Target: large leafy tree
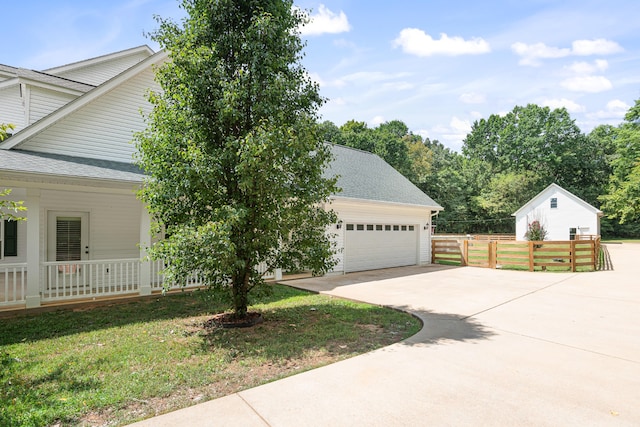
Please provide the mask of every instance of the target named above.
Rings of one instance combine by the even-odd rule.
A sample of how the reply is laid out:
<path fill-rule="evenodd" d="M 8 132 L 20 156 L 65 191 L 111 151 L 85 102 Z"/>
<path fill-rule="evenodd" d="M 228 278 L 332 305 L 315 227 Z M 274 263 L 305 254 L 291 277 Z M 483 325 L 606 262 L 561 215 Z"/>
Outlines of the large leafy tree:
<path fill-rule="evenodd" d="M 517 106 L 504 116 L 492 115 L 487 119 L 482 119 L 474 123 L 471 131 L 464 141 L 463 152 L 467 157 L 485 160 L 498 172 L 511 172 L 536 171 L 542 179 L 541 186 L 554 182 L 572 191 L 582 188 L 584 183 L 593 181 L 593 162 L 597 162 L 600 157 L 596 147 L 591 147 L 565 108 L 553 109 L 532 104 L 525 107 Z"/>
<path fill-rule="evenodd" d="M 156 78 L 162 89 L 148 97 L 154 106 L 145 131 L 137 135 L 138 162 L 150 177 L 139 194 L 160 227 L 164 227 L 167 237 L 150 248 L 151 257 L 166 260 L 168 280 L 183 281 L 195 271 L 206 281 L 213 295 L 229 303 L 237 317 L 246 317 L 250 296 L 264 285 L 258 265 L 288 269 L 305 268 L 319 274 L 333 267 L 333 247 L 326 226 L 336 221 L 335 214 L 323 205 L 336 190 L 335 179 L 323 179 L 323 172 L 331 158 L 329 148 L 320 141 L 317 122 L 317 110 L 323 101 L 300 63 L 302 47 L 298 29 L 305 19 L 303 13 L 293 8 L 290 0 L 183 0 L 182 6 L 188 14 L 181 25 L 159 18 L 160 27 L 151 37 L 169 52 L 169 60 L 157 70 Z"/>
<path fill-rule="evenodd" d="M 625 116 L 625 122 L 616 129 L 607 129 L 609 138 L 613 141 L 615 151 L 611 158 L 612 173 L 609 183 L 608 192 L 601 197 L 603 204 L 602 209 L 607 213 L 609 217 L 617 220 L 623 224 L 640 219 L 640 98 Z M 605 130 L 600 130 L 601 134 Z"/>

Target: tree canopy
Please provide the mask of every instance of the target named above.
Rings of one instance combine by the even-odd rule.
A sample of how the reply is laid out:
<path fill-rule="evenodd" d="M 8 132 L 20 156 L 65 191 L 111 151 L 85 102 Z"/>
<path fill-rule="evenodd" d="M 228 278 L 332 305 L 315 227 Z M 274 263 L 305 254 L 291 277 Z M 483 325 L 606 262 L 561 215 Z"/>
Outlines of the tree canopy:
<path fill-rule="evenodd" d="M 635 236 L 640 235 L 640 226 L 637 221 L 640 217 L 640 99 L 627 113 L 625 122 L 618 126 L 601 125 L 584 135 L 565 108 L 553 109 L 532 104 L 515 107 L 505 115 L 492 114 L 487 118 L 476 121 L 463 142 L 462 153 L 455 152 L 436 140 L 424 139 L 410 132 L 405 124 L 397 120 L 370 129 L 364 122 L 350 121 L 339 127 L 330 122 L 321 123 L 322 133 L 326 140 L 377 153 L 445 208 L 436 218 L 437 232 L 474 233 L 502 232 L 511 233 L 515 232 L 514 212 L 551 183 L 556 183 L 594 206 L 602 209 L 607 217 L 602 222 L 602 231 L 610 235 Z"/>
<path fill-rule="evenodd" d="M 622 224 L 634 221 L 640 220 L 640 98 L 626 115 L 625 120 L 618 128 L 604 128 L 598 130 L 601 136 L 612 142 L 614 151 L 610 161 L 612 170 L 606 194 L 602 195 L 603 208 L 611 218 L 618 219 Z"/>
<path fill-rule="evenodd" d="M 258 265 L 268 268 L 308 269 L 320 275 L 334 265 L 332 244 L 325 227 L 336 221 L 335 214 L 323 206 L 336 191 L 335 180 L 323 178 L 323 171 L 331 159 L 330 149 L 319 138 L 317 110 L 324 100 L 300 63 L 303 46 L 297 29 L 305 17 L 287 0 L 185 0 L 181 3 L 187 14 L 181 25 L 159 18 L 160 28 L 151 35 L 169 54 L 169 60 L 157 70 L 156 79 L 163 89 L 148 96 L 154 108 L 147 120 L 147 129 L 135 137 L 139 154 L 137 161 L 150 177 L 139 194 L 156 222 L 155 232 L 163 231 L 167 236 L 148 250 L 152 258 L 166 260 L 166 279 L 183 283 L 192 273 L 198 273 L 209 286 L 212 296 L 227 302 L 239 318 L 246 316 L 250 295 L 265 286 Z"/>

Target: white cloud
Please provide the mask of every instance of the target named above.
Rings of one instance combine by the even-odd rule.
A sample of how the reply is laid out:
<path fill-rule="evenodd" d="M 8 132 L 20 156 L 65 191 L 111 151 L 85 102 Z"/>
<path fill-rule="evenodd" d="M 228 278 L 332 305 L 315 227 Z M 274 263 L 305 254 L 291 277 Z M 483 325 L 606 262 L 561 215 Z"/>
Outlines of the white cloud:
<path fill-rule="evenodd" d="M 600 71 L 600 72 L 605 71 L 608 67 L 608 60 L 596 60 L 593 64 L 583 61 L 575 62 L 565 68 L 576 74 L 591 74 Z"/>
<path fill-rule="evenodd" d="M 317 13 L 309 16 L 309 22 L 301 27 L 300 31 L 302 35 L 308 35 L 335 34 L 350 31 L 351 28 L 346 15 L 342 10 L 337 14 L 328 9 L 325 5 L 321 4 L 320 5 Z"/>
<path fill-rule="evenodd" d="M 594 93 L 600 92 L 612 89 L 613 85 L 605 76 L 578 76 L 576 77 L 568 78 L 561 82 L 561 85 L 565 88 L 572 91 Z"/>
<path fill-rule="evenodd" d="M 521 56 L 520 65 L 539 66 L 541 63 L 540 59 L 560 58 L 571 56 L 607 55 L 623 51 L 622 47 L 616 42 L 604 39 L 597 39 L 593 40 L 573 40 L 571 48 L 561 48 L 547 45 L 543 43 L 527 44 L 521 42 L 513 43 L 511 47 L 514 53 Z"/>
<path fill-rule="evenodd" d="M 384 117 L 380 115 L 378 115 L 369 120 L 369 125 L 373 126 L 371 127 L 376 127 L 385 122 L 386 121 Z"/>
<path fill-rule="evenodd" d="M 450 125 L 451 129 L 457 134 L 462 134 L 464 138 L 471 131 L 472 127 L 469 121 L 460 119 L 454 116 L 451 120 Z"/>
<path fill-rule="evenodd" d="M 484 94 L 482 94 L 474 92 L 468 92 L 470 93 L 465 93 L 461 94 L 459 98 L 463 103 L 470 104 L 481 104 L 485 102 L 486 98 Z"/>
<path fill-rule="evenodd" d="M 518 42 L 511 45 L 512 50 L 518 55 L 523 58 L 519 61 L 519 65 L 525 65 L 536 66 L 540 65 L 539 59 L 544 58 L 561 58 L 570 55 L 571 50 L 567 48 L 560 48 L 547 46 L 543 43 L 539 43 L 528 45 L 524 43 Z"/>
<path fill-rule="evenodd" d="M 631 106 L 625 102 L 617 99 L 615 99 L 610 101 L 606 103 L 605 109 L 592 113 L 587 114 L 587 117 L 593 120 L 600 121 L 606 120 L 610 123 L 616 123 L 622 121 L 627 112 Z"/>
<path fill-rule="evenodd" d="M 434 55 L 446 55 L 453 56 L 469 54 L 481 54 L 490 52 L 490 44 L 481 38 L 473 38 L 467 41 L 461 37 L 450 37 L 443 33 L 440 34 L 440 39 L 434 39 L 423 31 L 415 28 L 406 28 L 401 31 L 399 36 L 394 41 L 394 46 L 400 46 L 405 53 L 423 57 Z"/>
<path fill-rule="evenodd" d="M 586 110 L 585 106 L 579 104 L 573 101 L 566 98 L 561 98 L 559 99 L 548 99 L 543 101 L 542 105 L 545 106 L 552 108 L 550 109 L 566 108 L 567 111 L 571 113 L 575 113 L 587 111 Z"/>
<path fill-rule="evenodd" d="M 616 53 L 623 51 L 622 47 L 616 42 L 604 39 L 597 39 L 593 40 L 577 40 L 572 43 L 572 53 L 579 56 L 600 55 L 604 55 Z"/>
<path fill-rule="evenodd" d="M 322 85 L 329 87 L 335 87 L 339 88 L 344 87 L 348 84 L 353 83 L 362 86 L 368 86 L 382 82 L 390 82 L 386 84 L 392 84 L 397 85 L 398 88 L 407 89 L 410 83 L 402 81 L 400 82 L 393 82 L 393 80 L 406 78 L 405 77 L 412 75 L 406 72 L 393 73 L 393 74 L 375 71 L 362 71 L 345 75 L 336 79 L 329 81 L 324 81 Z"/>

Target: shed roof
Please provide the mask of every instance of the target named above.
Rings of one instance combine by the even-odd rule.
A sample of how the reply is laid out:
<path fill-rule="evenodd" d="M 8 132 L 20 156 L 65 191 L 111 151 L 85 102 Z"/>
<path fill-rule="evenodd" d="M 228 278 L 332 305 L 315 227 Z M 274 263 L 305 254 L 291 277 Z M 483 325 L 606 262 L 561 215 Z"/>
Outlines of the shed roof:
<path fill-rule="evenodd" d="M 405 204 L 428 207 L 434 210 L 443 210 L 441 206 L 381 158 L 372 153 L 344 146 L 331 144 L 331 150 L 335 158 L 325 172 L 325 176 L 331 177 L 338 176 L 337 186 L 343 190 L 335 196 L 370 201 Z"/>

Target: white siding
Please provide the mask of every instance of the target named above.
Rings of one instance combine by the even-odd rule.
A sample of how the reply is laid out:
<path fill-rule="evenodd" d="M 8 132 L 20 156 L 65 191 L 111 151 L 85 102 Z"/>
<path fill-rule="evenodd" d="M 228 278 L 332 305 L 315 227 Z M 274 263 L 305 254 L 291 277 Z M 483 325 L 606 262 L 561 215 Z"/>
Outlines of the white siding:
<path fill-rule="evenodd" d="M 89 212 L 89 259 L 95 260 L 104 259 L 136 258 L 140 255 L 138 244 L 140 233 L 140 213 L 141 205 L 133 193 L 129 196 L 124 195 L 74 192 L 51 190 L 43 190 L 41 194 L 41 259 L 46 261 L 47 235 L 47 211 L 84 212 Z"/>
<path fill-rule="evenodd" d="M 72 80 L 90 84 L 97 86 L 103 83 L 150 56 L 147 52 L 140 52 L 136 54 L 97 63 L 77 68 L 59 72 L 49 72 L 52 74 Z"/>
<path fill-rule="evenodd" d="M 33 123 L 45 116 L 65 105 L 77 97 L 73 95 L 54 91 L 42 88 L 30 86 L 29 119 L 29 124 Z"/>
<path fill-rule="evenodd" d="M 150 67 L 138 75 L 46 129 L 21 145 L 21 149 L 36 151 L 125 162 L 131 162 L 135 147 L 130 143 L 134 132 L 143 130 L 146 126 L 140 112 L 141 107 L 147 115 L 151 108 L 144 95 L 149 87 L 158 88 L 153 79 L 154 75 Z"/>
<path fill-rule="evenodd" d="M 329 207 L 335 211 L 342 222 L 341 228 L 337 229 L 335 225 L 330 226 L 328 232 L 337 235 L 335 239 L 339 251 L 336 256 L 338 263 L 334 268 L 333 272 L 343 272 L 345 268 L 344 261 L 344 248 L 346 228 L 346 223 L 373 224 L 411 224 L 417 226 L 418 238 L 417 256 L 419 264 L 426 264 L 430 262 L 430 243 L 429 226 L 426 231 L 424 226 L 429 224 L 430 218 L 430 210 L 423 207 L 417 207 L 350 200 L 345 198 L 337 198 Z"/>
<path fill-rule="evenodd" d="M 526 240 L 524 236 L 527 231 L 528 224 L 534 220 L 539 220 L 548 232 L 546 240 L 570 240 L 570 228 L 576 228 L 579 234 L 599 234 L 599 223 L 597 213 L 563 191 L 555 187 L 551 187 L 535 198 L 532 204 L 525 211 L 517 213 L 516 220 L 516 240 Z M 550 208 L 552 198 L 557 198 L 557 208 Z"/>
<path fill-rule="evenodd" d="M 20 86 L 17 84 L 0 90 L 0 123 L 10 123 L 16 126 L 14 133 L 25 127 L 25 115 L 21 97 L 20 94 Z"/>

